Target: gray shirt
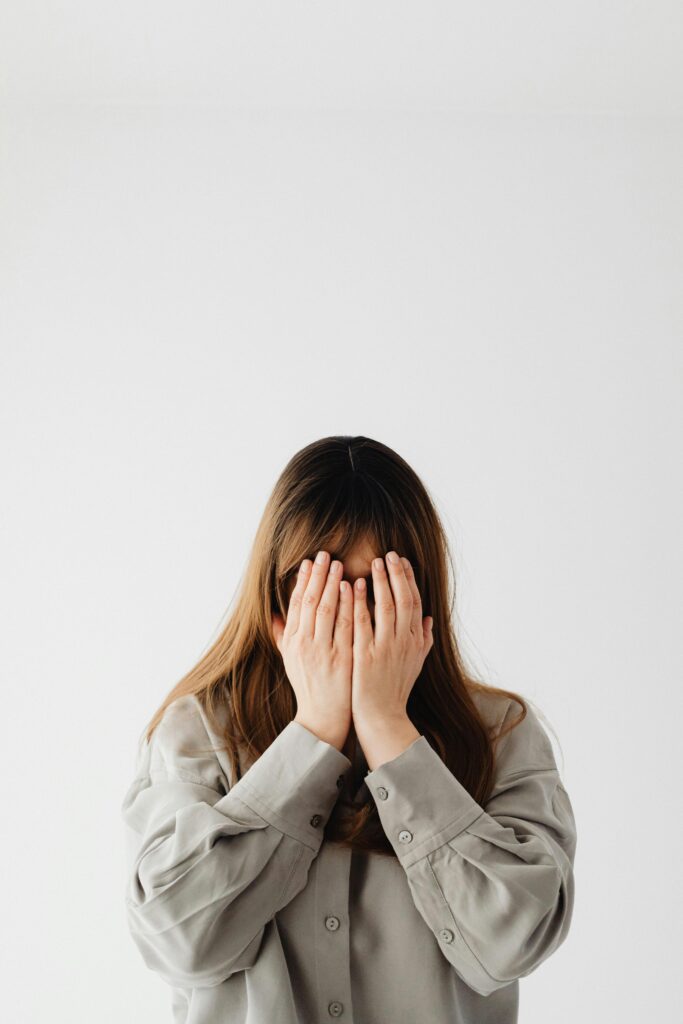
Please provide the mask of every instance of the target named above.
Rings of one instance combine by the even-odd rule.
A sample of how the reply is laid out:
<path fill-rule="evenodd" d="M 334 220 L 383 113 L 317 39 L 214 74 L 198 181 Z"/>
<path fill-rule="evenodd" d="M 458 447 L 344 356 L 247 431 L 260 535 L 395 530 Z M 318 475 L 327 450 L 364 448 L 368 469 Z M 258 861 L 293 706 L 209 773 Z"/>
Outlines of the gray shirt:
<path fill-rule="evenodd" d="M 517 1024 L 519 979 L 537 968 L 565 940 L 573 914 L 576 829 L 570 800 L 559 775 L 549 738 L 530 704 L 526 719 L 499 743 L 494 790 L 484 808 L 474 800 L 422 735 L 393 759 L 368 772 L 359 743 L 354 761 L 293 720 L 234 783 L 225 754 L 206 749 L 220 744 L 196 698 L 189 695 L 171 703 L 150 742 L 139 746 L 135 775 L 121 804 L 127 839 L 125 903 L 129 931 L 146 964 L 170 985 L 174 1024 L 319 1024 L 334 1017 L 347 1024 Z M 397 857 L 357 852 L 323 839 L 323 828 L 344 785 L 359 801 L 371 796 Z M 518 705 L 490 694 L 474 695 L 486 719 L 499 725 L 518 714 Z"/>

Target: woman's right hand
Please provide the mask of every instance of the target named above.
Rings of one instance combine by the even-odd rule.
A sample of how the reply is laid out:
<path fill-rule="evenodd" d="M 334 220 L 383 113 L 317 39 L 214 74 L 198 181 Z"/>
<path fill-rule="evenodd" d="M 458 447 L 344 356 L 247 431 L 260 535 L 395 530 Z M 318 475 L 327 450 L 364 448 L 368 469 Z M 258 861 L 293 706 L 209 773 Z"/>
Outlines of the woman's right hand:
<path fill-rule="evenodd" d="M 290 600 L 285 624 L 279 614 L 272 614 L 273 638 L 283 658 L 286 672 L 297 699 L 297 711 L 294 719 L 327 742 L 341 750 L 346 740 L 352 719 L 351 706 L 352 651 L 353 643 L 353 598 L 351 585 L 342 579 L 343 567 L 341 562 L 335 561 L 328 567 L 329 554 L 322 550 L 313 564 L 308 558 L 303 561 Z"/>

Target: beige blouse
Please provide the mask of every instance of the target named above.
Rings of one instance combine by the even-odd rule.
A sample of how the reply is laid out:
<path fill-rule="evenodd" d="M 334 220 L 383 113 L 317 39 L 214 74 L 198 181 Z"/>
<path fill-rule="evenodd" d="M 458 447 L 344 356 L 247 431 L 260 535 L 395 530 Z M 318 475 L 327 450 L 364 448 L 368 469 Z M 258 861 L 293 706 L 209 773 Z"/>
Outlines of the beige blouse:
<path fill-rule="evenodd" d="M 174 1024 L 320 1024 L 334 1017 L 347 1024 L 517 1024 L 519 979 L 533 971 L 558 948 L 568 934 L 574 902 L 575 821 L 569 797 L 560 778 L 548 735 L 530 705 L 525 721 L 499 742 L 495 788 L 485 807 L 478 805 L 422 735 L 393 759 L 369 772 L 359 743 L 354 761 L 293 720 L 233 785 L 226 754 L 205 749 L 220 744 L 195 697 L 181 697 L 169 706 L 150 743 L 140 742 L 135 775 L 121 805 L 128 843 L 124 900 L 129 930 L 145 964 L 170 985 Z M 396 857 L 352 851 L 322 838 L 324 826 L 344 786 L 358 800 L 371 795 Z M 518 714 L 518 705 L 491 694 L 474 695 L 487 720 L 499 724 Z"/>

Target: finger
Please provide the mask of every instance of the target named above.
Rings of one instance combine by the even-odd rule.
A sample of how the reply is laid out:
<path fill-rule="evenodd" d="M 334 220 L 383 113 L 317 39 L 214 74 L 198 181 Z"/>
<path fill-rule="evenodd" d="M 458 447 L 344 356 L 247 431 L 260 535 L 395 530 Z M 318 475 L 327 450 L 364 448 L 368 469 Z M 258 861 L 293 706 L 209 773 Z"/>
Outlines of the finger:
<path fill-rule="evenodd" d="M 328 574 L 328 553 L 322 550 L 317 553 L 310 573 L 302 599 L 301 612 L 297 632 L 312 638 L 315 633 L 316 616 L 319 602 Z"/>
<path fill-rule="evenodd" d="M 433 645 L 433 618 L 430 616 L 426 616 L 423 621 L 422 627 L 425 659 L 429 651 Z"/>
<path fill-rule="evenodd" d="M 380 556 L 372 561 L 372 572 L 375 603 L 375 638 L 377 642 L 394 636 L 396 614 L 393 596 L 384 561 Z"/>
<path fill-rule="evenodd" d="M 367 601 L 367 587 L 365 578 L 356 579 L 353 596 L 353 647 L 368 647 L 373 642 L 373 629 Z"/>
<path fill-rule="evenodd" d="M 351 586 L 348 581 L 342 580 L 340 586 L 339 602 L 334 629 L 333 645 L 341 649 L 351 647 L 353 636 L 353 595 Z"/>
<path fill-rule="evenodd" d="M 396 635 L 400 632 L 409 633 L 411 629 L 411 622 L 413 611 L 413 598 L 401 559 L 395 551 L 389 551 L 387 555 L 387 561 L 389 580 L 392 588 L 395 611 L 395 629 Z"/>
<path fill-rule="evenodd" d="M 325 642 L 331 646 L 339 597 L 339 585 L 341 580 L 342 570 L 341 562 L 337 560 L 331 562 L 322 594 L 316 611 L 314 632 L 315 638 Z"/>
<path fill-rule="evenodd" d="M 300 566 L 295 586 L 290 596 L 285 627 L 285 635 L 288 637 L 297 631 L 299 624 L 303 595 L 305 591 L 312 563 L 309 559 L 304 559 Z"/>
<path fill-rule="evenodd" d="M 418 637 L 423 624 L 422 617 L 422 604 L 421 597 L 410 562 L 406 557 L 402 557 L 401 561 L 404 569 L 405 576 L 409 586 L 413 601 L 411 621 L 411 629 Z"/>

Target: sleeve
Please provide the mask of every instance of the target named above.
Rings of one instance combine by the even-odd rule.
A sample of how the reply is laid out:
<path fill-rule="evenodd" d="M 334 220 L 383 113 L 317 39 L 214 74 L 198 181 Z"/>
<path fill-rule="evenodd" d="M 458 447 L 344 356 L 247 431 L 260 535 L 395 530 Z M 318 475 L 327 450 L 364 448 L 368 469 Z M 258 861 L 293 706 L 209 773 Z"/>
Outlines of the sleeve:
<path fill-rule="evenodd" d="M 576 830 L 572 804 L 557 770 L 550 740 L 530 705 L 525 719 L 501 740 L 495 785 L 485 807 L 479 806 L 422 735 L 396 757 L 366 774 L 365 782 L 374 798 L 382 824 L 404 870 L 415 905 L 435 937 L 442 954 L 468 986 L 485 996 L 532 972 L 563 942 L 569 931 L 573 910 Z"/>
<path fill-rule="evenodd" d="M 136 776 L 125 795 L 121 808 L 126 831 L 126 863 L 125 902 L 128 927 L 146 965 L 173 986 L 213 986 L 256 962 L 266 923 L 305 886 L 310 866 L 321 845 L 323 831 L 351 763 L 344 754 L 295 721 L 291 721 L 231 788 L 214 753 L 205 753 L 210 738 L 191 697 L 182 697 L 170 704 L 151 738 L 139 751 Z"/>

